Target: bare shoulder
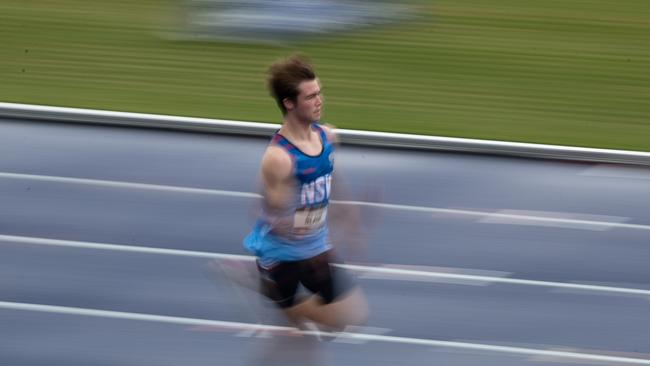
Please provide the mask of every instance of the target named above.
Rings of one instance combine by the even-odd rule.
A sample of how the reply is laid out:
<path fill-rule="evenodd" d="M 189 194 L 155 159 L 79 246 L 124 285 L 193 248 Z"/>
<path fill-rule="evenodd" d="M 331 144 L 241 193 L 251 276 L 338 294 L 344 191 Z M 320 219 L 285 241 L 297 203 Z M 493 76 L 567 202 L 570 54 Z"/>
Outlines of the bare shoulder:
<path fill-rule="evenodd" d="M 280 181 L 288 179 L 293 174 L 293 162 L 290 155 L 282 147 L 272 145 L 267 148 L 262 159 L 262 173 L 265 179 L 265 180 Z"/>
<path fill-rule="evenodd" d="M 338 138 L 335 132 L 336 127 L 334 125 L 330 124 L 322 124 L 321 126 L 325 132 L 329 141 L 333 143 L 339 143 Z"/>

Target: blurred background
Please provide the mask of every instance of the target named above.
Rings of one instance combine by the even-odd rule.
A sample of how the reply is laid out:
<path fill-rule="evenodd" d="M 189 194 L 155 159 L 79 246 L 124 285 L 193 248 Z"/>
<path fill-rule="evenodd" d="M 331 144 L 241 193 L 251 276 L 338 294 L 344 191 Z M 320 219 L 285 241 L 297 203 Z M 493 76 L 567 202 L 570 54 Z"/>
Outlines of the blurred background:
<path fill-rule="evenodd" d="M 0 4 L 0 101 L 279 123 L 281 117 L 264 87 L 265 70 L 272 61 L 298 51 L 312 57 L 323 82 L 327 105 L 324 121 L 346 128 L 649 151 L 650 121 L 650 2 L 643 0 L 548 0 L 414 0 L 399 2 L 363 0 L 256 0 L 234 1 L 212 0 L 3 0 Z"/>

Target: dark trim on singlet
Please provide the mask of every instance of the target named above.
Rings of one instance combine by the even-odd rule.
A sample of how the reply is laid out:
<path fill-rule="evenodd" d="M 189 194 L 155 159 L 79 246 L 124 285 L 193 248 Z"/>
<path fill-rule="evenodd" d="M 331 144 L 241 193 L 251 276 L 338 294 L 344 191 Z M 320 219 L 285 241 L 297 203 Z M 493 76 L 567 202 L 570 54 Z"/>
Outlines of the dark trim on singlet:
<path fill-rule="evenodd" d="M 307 154 L 301 150 L 286 137 L 279 133 L 279 130 L 275 132 L 272 142 L 289 149 L 294 149 L 298 151 L 302 154 L 308 157 L 317 158 L 321 156 L 325 150 L 325 144 L 327 138 L 324 129 L 315 123 L 313 123 L 310 127 L 314 130 L 319 133 L 319 137 L 321 142 L 321 151 L 316 155 L 311 155 Z"/>

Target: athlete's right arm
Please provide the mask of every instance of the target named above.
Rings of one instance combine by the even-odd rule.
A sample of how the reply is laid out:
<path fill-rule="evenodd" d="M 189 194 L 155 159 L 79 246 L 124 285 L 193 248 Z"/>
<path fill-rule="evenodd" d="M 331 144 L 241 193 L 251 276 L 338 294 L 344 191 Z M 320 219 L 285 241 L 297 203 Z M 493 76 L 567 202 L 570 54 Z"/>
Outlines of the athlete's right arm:
<path fill-rule="evenodd" d="M 286 234 L 290 233 L 293 227 L 293 221 L 292 202 L 295 198 L 296 185 L 294 180 L 293 161 L 287 152 L 282 148 L 275 146 L 269 146 L 266 151 L 262 159 L 262 163 L 261 172 L 263 188 L 263 196 L 266 213 L 273 227 L 273 231 L 278 234 Z"/>

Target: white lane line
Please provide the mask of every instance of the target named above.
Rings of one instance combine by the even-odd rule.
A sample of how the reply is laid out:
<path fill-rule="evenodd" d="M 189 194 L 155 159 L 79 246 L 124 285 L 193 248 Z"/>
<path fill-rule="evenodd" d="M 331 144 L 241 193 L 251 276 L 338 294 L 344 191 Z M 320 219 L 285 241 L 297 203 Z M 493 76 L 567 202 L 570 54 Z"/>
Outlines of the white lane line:
<path fill-rule="evenodd" d="M 544 211 L 516 210 L 500 210 L 492 214 L 488 215 L 480 219 L 478 222 L 492 224 L 525 225 L 554 227 L 576 229 L 601 231 L 611 229 L 613 223 L 623 223 L 630 218 L 615 216 L 596 215 L 564 212 Z M 552 219 L 547 221 L 531 220 L 524 219 L 524 217 L 533 217 L 537 218 L 542 217 Z M 611 225 L 593 225 L 594 222 L 606 222 Z M 511 218 L 516 216 L 516 219 Z"/>
<path fill-rule="evenodd" d="M 0 235 L 0 242 L 12 242 L 26 244 L 60 247 L 65 247 L 85 249 L 89 249 L 150 254 L 179 256 L 186 257 L 217 259 L 226 259 L 246 261 L 255 261 L 254 257 L 246 255 L 240 255 L 209 252 L 195 251 L 150 247 L 115 244 L 92 242 L 63 240 L 55 239 L 22 236 Z"/>
<path fill-rule="evenodd" d="M 244 192 L 198 188 L 140 183 L 116 181 L 53 176 L 41 175 L 24 174 L 0 172 L 0 178 L 31 180 L 71 184 L 79 184 L 103 187 L 135 189 L 158 191 L 163 191 L 181 193 L 200 194 L 204 195 L 223 196 L 250 198 L 260 198 L 259 194 Z"/>
<path fill-rule="evenodd" d="M 451 209 L 383 203 L 359 201 L 345 201 L 331 200 L 334 204 L 362 206 L 385 209 L 442 214 L 487 218 L 518 221 L 517 220 L 535 223 L 544 224 L 572 225 L 590 228 L 602 228 L 606 229 L 613 228 L 643 230 L 650 230 L 650 225 L 630 224 L 618 222 L 611 222 L 592 220 L 580 220 L 530 215 L 519 215 L 469 210 Z M 88 185 L 106 187 L 136 189 L 220 196 L 248 198 L 260 198 L 259 194 L 248 192 L 221 190 L 141 183 L 53 176 L 0 172 L 0 178 L 31 180 L 51 182 Z"/>
<path fill-rule="evenodd" d="M 373 267 L 347 264 L 342 266 L 347 269 L 358 272 L 371 272 L 380 273 L 384 275 L 407 276 L 416 276 L 436 278 L 441 278 L 458 280 L 470 282 L 477 282 L 500 283 L 516 285 L 534 286 L 554 288 L 563 288 L 568 289 L 626 294 L 646 296 L 650 296 L 650 290 L 618 287 L 580 284 L 576 283 L 570 283 L 532 280 L 473 275 L 432 272 L 419 271 L 380 267 Z"/>
<path fill-rule="evenodd" d="M 303 331 L 288 327 L 271 325 L 234 322 L 182 317 L 165 316 L 149 314 L 71 307 L 24 303 L 0 301 L 0 309 L 39 312 L 116 319 L 131 320 L 183 325 L 220 327 L 229 330 L 239 332 L 243 330 L 260 331 L 270 331 L 276 334 L 283 334 L 299 333 L 305 335 L 324 335 L 352 341 L 393 343 L 435 347 L 441 347 L 466 350 L 472 350 L 489 351 L 497 353 L 515 354 L 531 356 L 538 356 L 591 361 L 608 362 L 637 365 L 650 365 L 650 359 L 611 356 L 599 354 L 547 350 L 463 342 L 445 341 L 430 339 L 414 338 L 350 332 L 334 333 Z"/>
<path fill-rule="evenodd" d="M 404 270 L 409 273 L 419 271 L 429 273 L 433 272 L 437 273 L 460 274 L 465 275 L 482 276 L 486 278 L 491 278 L 496 277 L 503 278 L 511 275 L 510 272 L 487 270 L 482 270 L 463 268 L 432 266 L 412 265 L 378 264 L 379 268 L 394 268 Z M 358 271 L 358 277 L 365 280 L 384 280 L 399 281 L 439 283 L 468 285 L 483 286 L 489 285 L 492 282 L 484 281 L 471 281 L 464 279 L 460 280 L 456 279 L 426 277 L 406 274 L 400 275 L 393 273 L 389 274 L 374 272 L 364 272 Z"/>
<path fill-rule="evenodd" d="M 612 222 L 589 220 L 583 220 L 527 215 L 499 213 L 480 211 L 453 209 L 392 204 L 357 201 L 338 201 L 339 204 L 357 205 L 361 206 L 410 211 L 438 214 L 456 215 L 508 220 L 516 221 L 520 220 L 525 221 L 548 225 L 550 224 L 567 225 L 572 225 L 591 228 L 618 228 L 625 229 L 650 230 L 650 225 L 631 224 L 616 222 Z"/>
<path fill-rule="evenodd" d="M 438 281 L 442 279 L 459 281 L 463 284 L 480 282 L 493 283 L 502 283 L 516 285 L 533 286 L 613 293 L 633 295 L 650 296 L 650 290 L 608 286 L 590 285 L 571 283 L 543 281 L 475 275 L 417 270 L 385 267 L 380 264 L 366 265 L 344 264 L 340 267 L 362 274 L 371 273 L 380 274 L 387 278 L 391 276 L 401 279 L 407 276 L 413 277 L 428 278 Z M 0 235 L 0 242 L 63 247 L 142 253 L 218 259 L 230 259 L 246 261 L 254 261 L 254 257 L 250 256 L 219 253 L 137 246 L 91 242 L 75 241 L 32 237 L 5 235 Z"/>
<path fill-rule="evenodd" d="M 147 321 L 195 326 L 208 326 L 240 331 L 245 329 L 256 330 L 266 330 L 275 332 L 292 331 L 294 328 L 283 326 L 278 326 L 214 320 L 179 317 L 165 316 L 149 314 L 113 311 L 73 307 L 36 304 L 0 301 L 0 309 L 30 311 L 61 314 L 100 317 L 118 319 Z"/>

